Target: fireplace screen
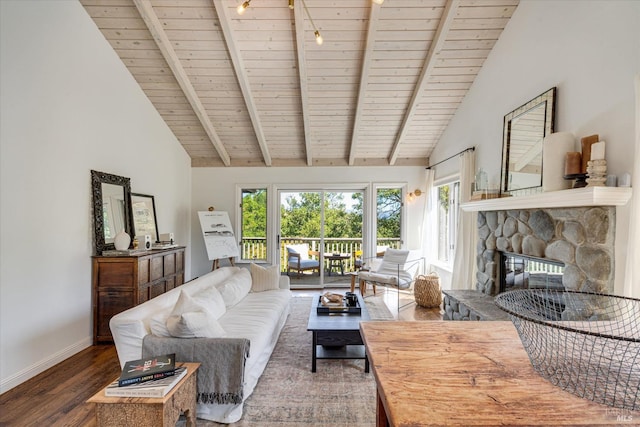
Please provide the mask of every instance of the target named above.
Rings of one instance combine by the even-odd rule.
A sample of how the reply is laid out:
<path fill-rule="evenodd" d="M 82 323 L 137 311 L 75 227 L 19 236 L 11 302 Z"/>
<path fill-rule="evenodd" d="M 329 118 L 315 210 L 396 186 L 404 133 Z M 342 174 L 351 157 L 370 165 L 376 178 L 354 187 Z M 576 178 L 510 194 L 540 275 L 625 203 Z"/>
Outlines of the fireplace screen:
<path fill-rule="evenodd" d="M 562 278 L 564 271 L 564 263 L 557 261 L 504 252 L 501 255 L 501 263 L 502 271 L 500 288 L 500 292 L 503 292 L 515 289 L 551 289 L 564 290 L 562 282 Z"/>

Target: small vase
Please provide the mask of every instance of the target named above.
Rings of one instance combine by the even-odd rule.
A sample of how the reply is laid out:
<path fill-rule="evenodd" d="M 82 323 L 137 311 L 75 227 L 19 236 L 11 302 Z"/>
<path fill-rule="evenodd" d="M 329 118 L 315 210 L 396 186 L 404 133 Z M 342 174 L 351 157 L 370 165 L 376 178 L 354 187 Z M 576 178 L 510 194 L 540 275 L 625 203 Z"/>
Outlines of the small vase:
<path fill-rule="evenodd" d="M 130 236 L 123 230 L 115 236 L 114 241 L 114 245 L 116 250 L 124 250 L 128 249 L 130 244 L 131 240 Z"/>

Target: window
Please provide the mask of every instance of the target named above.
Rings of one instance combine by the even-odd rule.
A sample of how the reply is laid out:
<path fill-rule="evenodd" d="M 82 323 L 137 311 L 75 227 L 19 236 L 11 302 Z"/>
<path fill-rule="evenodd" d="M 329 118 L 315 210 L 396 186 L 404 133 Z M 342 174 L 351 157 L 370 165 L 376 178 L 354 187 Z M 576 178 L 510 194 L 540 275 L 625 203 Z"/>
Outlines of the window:
<path fill-rule="evenodd" d="M 376 245 L 378 248 L 382 247 L 401 248 L 402 244 L 401 238 L 402 222 L 402 188 L 378 188 L 376 194 Z"/>
<path fill-rule="evenodd" d="M 241 219 L 240 242 L 241 260 L 248 260 L 253 261 L 258 260 L 267 261 L 267 188 L 261 188 L 247 189 L 243 188 L 241 191 Z"/>
<path fill-rule="evenodd" d="M 459 181 L 446 184 L 436 187 L 437 195 L 437 231 L 438 243 L 437 247 L 438 261 L 447 264 L 452 264 L 455 250 L 459 201 Z"/>

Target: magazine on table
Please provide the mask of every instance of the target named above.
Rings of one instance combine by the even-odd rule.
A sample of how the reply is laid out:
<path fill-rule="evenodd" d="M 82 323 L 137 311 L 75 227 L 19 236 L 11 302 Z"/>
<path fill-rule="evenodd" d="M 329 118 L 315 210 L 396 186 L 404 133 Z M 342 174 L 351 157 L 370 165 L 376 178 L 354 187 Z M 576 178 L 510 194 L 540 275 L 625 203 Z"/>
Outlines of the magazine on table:
<path fill-rule="evenodd" d="M 186 366 L 182 366 L 175 369 L 174 375 L 158 379 L 130 385 L 123 387 L 118 385 L 118 380 L 113 381 L 105 390 L 105 396 L 112 397 L 150 397 L 161 398 L 168 394 L 179 381 L 187 374 L 187 370 Z"/>
<path fill-rule="evenodd" d="M 126 362 L 122 370 L 121 376 L 118 381 L 119 386 L 126 386 L 167 377 L 175 375 L 175 353 L 172 354 L 168 354 L 130 361 Z"/>

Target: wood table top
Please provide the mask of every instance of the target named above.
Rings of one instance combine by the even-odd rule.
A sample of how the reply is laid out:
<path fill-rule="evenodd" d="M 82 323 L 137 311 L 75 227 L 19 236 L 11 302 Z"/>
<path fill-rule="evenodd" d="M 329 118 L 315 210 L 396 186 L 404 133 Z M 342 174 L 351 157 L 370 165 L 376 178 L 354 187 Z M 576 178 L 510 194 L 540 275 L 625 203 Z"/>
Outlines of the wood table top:
<path fill-rule="evenodd" d="M 361 331 L 368 355 L 377 383 L 379 396 L 391 426 L 450 425 L 542 425 L 549 426 L 572 425 L 640 425 L 640 412 L 610 407 L 575 396 L 550 383 L 534 371 L 513 324 L 508 321 L 466 322 L 460 321 L 426 321 L 422 322 L 365 322 L 361 324 Z"/>

